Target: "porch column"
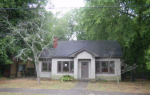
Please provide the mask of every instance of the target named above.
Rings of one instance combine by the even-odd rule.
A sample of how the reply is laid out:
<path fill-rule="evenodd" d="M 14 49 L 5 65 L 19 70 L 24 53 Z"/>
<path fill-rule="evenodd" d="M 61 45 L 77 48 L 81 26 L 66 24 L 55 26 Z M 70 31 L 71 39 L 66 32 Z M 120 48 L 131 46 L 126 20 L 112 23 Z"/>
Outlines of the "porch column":
<path fill-rule="evenodd" d="M 77 79 L 78 79 L 78 59 L 76 58 L 74 58 L 74 78 Z"/>
<path fill-rule="evenodd" d="M 95 58 L 91 59 L 91 79 L 95 79 L 95 68 L 96 70 L 95 65 Z"/>

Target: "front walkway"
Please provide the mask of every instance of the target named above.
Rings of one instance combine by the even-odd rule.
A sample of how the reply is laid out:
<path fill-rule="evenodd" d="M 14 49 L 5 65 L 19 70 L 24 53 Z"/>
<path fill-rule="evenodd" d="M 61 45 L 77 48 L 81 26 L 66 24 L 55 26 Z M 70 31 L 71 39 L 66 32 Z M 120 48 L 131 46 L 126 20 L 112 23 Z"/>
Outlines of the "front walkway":
<path fill-rule="evenodd" d="M 79 82 L 73 89 L 67 90 L 61 90 L 45 89 L 32 89 L 16 88 L 0 88 L 0 92 L 4 92 L 19 93 L 34 94 L 45 94 L 60 95 L 149 95 L 147 94 L 141 94 L 127 93 L 117 92 L 113 92 L 97 91 L 90 91 L 86 89 L 86 88 L 88 84 L 88 82 Z"/>
<path fill-rule="evenodd" d="M 86 90 L 88 83 L 89 82 L 78 82 L 77 85 L 71 90 L 77 90 L 78 89 L 82 90 Z"/>

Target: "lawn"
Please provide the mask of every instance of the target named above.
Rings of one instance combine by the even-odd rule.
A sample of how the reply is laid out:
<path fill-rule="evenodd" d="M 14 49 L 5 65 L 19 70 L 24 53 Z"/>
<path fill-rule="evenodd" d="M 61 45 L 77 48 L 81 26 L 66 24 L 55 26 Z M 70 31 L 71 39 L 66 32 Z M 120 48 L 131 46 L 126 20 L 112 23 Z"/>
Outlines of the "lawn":
<path fill-rule="evenodd" d="M 0 95 L 38 95 L 36 94 L 29 94 L 17 93 L 10 93 L 4 92 L 0 92 Z M 40 95 L 47 95 L 45 94 L 37 94 Z"/>
<path fill-rule="evenodd" d="M 70 89 L 74 87 L 77 83 L 78 82 L 64 82 L 52 80 L 41 80 L 41 85 L 39 85 L 37 84 L 37 80 L 33 79 L 35 80 L 31 79 L 7 79 L 5 80 L 0 80 L 0 88 L 25 88 L 40 89 Z"/>
<path fill-rule="evenodd" d="M 87 89 L 89 90 L 100 91 L 109 91 L 122 92 L 137 93 L 143 93 L 147 94 L 150 93 L 150 81 L 138 81 L 134 82 L 120 82 L 120 83 L 118 86 L 116 82 L 100 82 L 92 83 L 88 83 Z"/>

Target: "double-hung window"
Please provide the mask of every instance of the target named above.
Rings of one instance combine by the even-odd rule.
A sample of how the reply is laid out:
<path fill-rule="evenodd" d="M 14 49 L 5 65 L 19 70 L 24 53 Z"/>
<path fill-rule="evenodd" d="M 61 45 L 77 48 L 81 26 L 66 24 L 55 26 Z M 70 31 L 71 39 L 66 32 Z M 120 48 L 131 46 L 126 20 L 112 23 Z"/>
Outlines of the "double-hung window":
<path fill-rule="evenodd" d="M 73 73 L 74 71 L 74 62 L 72 61 L 58 61 L 57 65 L 58 73 Z"/>
<path fill-rule="evenodd" d="M 115 72 L 115 66 L 114 61 L 96 61 L 96 66 L 95 64 L 96 68 L 96 73 L 99 74 L 104 74 L 102 73 L 107 74 L 114 74 Z"/>
<path fill-rule="evenodd" d="M 48 62 L 42 62 L 42 72 L 51 72 L 51 61 L 46 61 Z"/>

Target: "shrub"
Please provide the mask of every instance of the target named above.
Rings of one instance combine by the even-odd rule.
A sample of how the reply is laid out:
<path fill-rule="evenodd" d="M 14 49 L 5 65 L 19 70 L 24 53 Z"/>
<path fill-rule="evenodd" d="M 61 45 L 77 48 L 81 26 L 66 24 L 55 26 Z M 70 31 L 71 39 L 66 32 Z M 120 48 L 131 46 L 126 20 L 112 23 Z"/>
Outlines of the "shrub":
<path fill-rule="evenodd" d="M 73 76 L 67 75 L 63 75 L 63 78 L 62 76 L 61 81 L 73 81 L 74 80 Z"/>

